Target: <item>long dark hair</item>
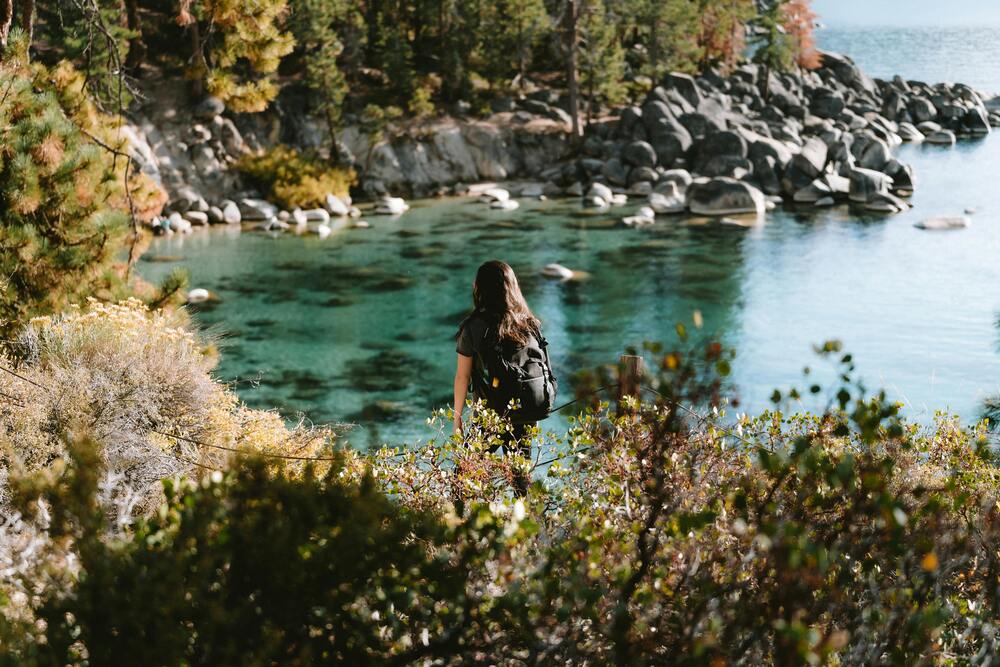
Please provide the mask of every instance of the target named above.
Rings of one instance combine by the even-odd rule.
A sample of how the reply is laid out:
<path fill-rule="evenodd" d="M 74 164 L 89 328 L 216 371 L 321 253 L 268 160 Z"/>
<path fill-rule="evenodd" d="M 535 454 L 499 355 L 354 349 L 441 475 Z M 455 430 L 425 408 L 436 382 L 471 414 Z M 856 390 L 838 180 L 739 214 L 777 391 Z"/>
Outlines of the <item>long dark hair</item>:
<path fill-rule="evenodd" d="M 492 260 L 484 263 L 478 269 L 473 288 L 473 300 L 475 309 L 498 321 L 497 333 L 500 339 L 506 339 L 522 345 L 528 342 L 529 335 L 540 327 L 540 322 L 530 309 L 524 298 L 514 271 L 507 263 L 499 260 Z"/>

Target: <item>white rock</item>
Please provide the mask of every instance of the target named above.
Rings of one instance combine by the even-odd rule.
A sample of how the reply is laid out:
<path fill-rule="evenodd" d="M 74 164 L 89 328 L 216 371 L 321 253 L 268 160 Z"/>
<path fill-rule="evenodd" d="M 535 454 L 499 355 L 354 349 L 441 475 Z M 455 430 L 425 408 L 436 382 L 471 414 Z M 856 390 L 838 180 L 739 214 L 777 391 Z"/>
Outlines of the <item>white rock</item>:
<path fill-rule="evenodd" d="M 385 197 L 379 201 L 374 213 L 389 215 L 398 215 L 403 213 L 409 209 L 409 205 L 401 198 L 395 197 Z"/>
<path fill-rule="evenodd" d="M 321 238 L 325 238 L 329 236 L 332 231 L 330 227 L 326 224 L 319 224 L 314 227 L 310 225 L 309 231 L 317 234 Z"/>
<path fill-rule="evenodd" d="M 187 294 L 186 299 L 188 304 L 207 302 L 211 297 L 210 292 L 206 289 L 202 288 L 193 288 Z"/>
<path fill-rule="evenodd" d="M 276 216 L 278 220 L 285 222 L 289 221 L 291 218 L 290 212 L 286 210 L 282 210 Z"/>
<path fill-rule="evenodd" d="M 649 194 L 648 199 L 649 207 L 657 214 L 672 214 L 683 213 L 686 208 L 686 202 L 677 192 L 676 186 L 672 183 L 674 195 L 668 195 L 657 192 L 653 192 Z"/>
<path fill-rule="evenodd" d="M 613 201 L 614 195 L 612 191 L 608 186 L 601 183 L 595 182 L 589 188 L 585 196 L 586 200 L 591 200 L 594 198 L 598 198 L 609 204 Z"/>
<path fill-rule="evenodd" d="M 183 234 L 192 233 L 192 226 L 190 222 L 183 217 L 180 213 L 174 212 L 168 218 L 169 227 L 172 231 Z"/>
<path fill-rule="evenodd" d="M 937 216 L 918 221 L 914 226 L 920 229 L 929 230 L 949 230 L 966 228 L 970 226 L 971 222 L 970 218 L 963 216 Z"/>
<path fill-rule="evenodd" d="M 349 207 L 348 215 L 353 218 L 357 218 L 361 216 L 362 212 L 358 207 L 354 206 Z"/>
<path fill-rule="evenodd" d="M 491 203 L 490 206 L 491 209 L 514 210 L 519 207 L 519 201 L 511 199 L 505 200 L 496 200 Z"/>
<path fill-rule="evenodd" d="M 330 214 L 324 209 L 318 208 L 304 211 L 303 213 L 307 221 L 307 222 L 314 223 L 327 224 L 331 221 Z"/>
<path fill-rule="evenodd" d="M 609 202 L 598 196 L 594 196 L 592 197 L 586 197 L 584 200 L 584 204 L 588 206 L 600 209 L 608 208 Z"/>
<path fill-rule="evenodd" d="M 365 220 L 357 220 L 353 225 L 354 228 L 361 229 L 366 229 L 371 227 L 370 223 Z"/>
<path fill-rule="evenodd" d="M 299 208 L 295 208 L 291 213 L 292 220 L 294 221 L 297 226 L 301 227 L 307 225 L 308 219 L 304 212 Z"/>
<path fill-rule="evenodd" d="M 224 222 L 228 224 L 238 224 L 241 222 L 242 218 L 239 208 L 235 202 L 227 201 L 222 208 L 223 218 Z"/>
<path fill-rule="evenodd" d="M 509 200 L 511 194 L 506 189 L 498 187 L 492 187 L 483 191 L 480 195 L 480 201 L 485 203 L 502 202 Z"/>
<path fill-rule="evenodd" d="M 573 277 L 573 271 L 562 265 L 556 263 L 552 263 L 545 266 L 541 271 L 541 274 L 545 277 L 566 281 Z"/>
<path fill-rule="evenodd" d="M 241 215 L 243 220 L 253 221 L 258 220 L 267 220 L 277 215 L 278 211 L 277 207 L 269 202 L 259 199 L 246 198 L 241 200 L 238 204 Z"/>
<path fill-rule="evenodd" d="M 627 204 L 628 199 L 627 195 L 623 193 L 615 193 L 612 197 L 609 203 L 616 206 L 621 206 Z"/>
<path fill-rule="evenodd" d="M 326 211 L 335 216 L 347 216 L 350 212 L 349 206 L 337 196 L 331 193 L 326 196 Z"/>
<path fill-rule="evenodd" d="M 195 226 L 207 226 L 209 221 L 207 213 L 198 211 L 189 211 L 184 214 L 185 219 Z"/>

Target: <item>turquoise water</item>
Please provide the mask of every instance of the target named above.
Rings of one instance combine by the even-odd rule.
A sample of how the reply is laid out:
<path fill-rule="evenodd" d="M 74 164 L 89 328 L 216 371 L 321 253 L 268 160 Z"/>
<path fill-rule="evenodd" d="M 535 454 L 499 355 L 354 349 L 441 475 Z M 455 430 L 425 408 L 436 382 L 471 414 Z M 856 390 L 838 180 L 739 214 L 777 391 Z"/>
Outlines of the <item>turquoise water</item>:
<path fill-rule="evenodd" d="M 139 269 L 147 279 L 158 280 L 177 264 L 189 268 L 193 286 L 210 288 L 222 298 L 218 305 L 197 311 L 197 322 L 221 339 L 223 351 L 218 377 L 233 382 L 247 403 L 322 423 L 359 423 L 346 437 L 357 447 L 431 436 L 425 420 L 431 409 L 449 404 L 454 360 L 453 334 L 470 302 L 471 282 L 479 262 L 497 257 L 511 262 L 522 278 L 528 300 L 544 322 L 557 374 L 564 380 L 575 371 L 614 361 L 626 347 L 647 340 L 673 341 L 676 321 L 690 322 L 696 308 L 704 315 L 704 335 L 716 336 L 737 350 L 732 377 L 744 410 L 765 408 L 773 388 L 802 384 L 802 367 L 818 365 L 811 346 L 834 337 L 842 340 L 871 388 L 885 387 L 914 420 L 929 421 L 935 409 L 953 410 L 968 422 L 979 417 L 983 399 L 1000 392 L 1000 200 L 994 174 L 1000 173 L 1000 138 L 993 136 L 953 148 L 903 147 L 901 157 L 915 166 L 919 181 L 912 211 L 893 217 L 858 216 L 844 208 L 814 212 L 776 211 L 763 226 L 750 229 L 669 217 L 646 229 L 625 229 L 614 224 L 620 215 L 585 216 L 577 201 L 525 202 L 517 212 L 498 212 L 466 199 L 420 204 L 400 218 L 370 217 L 372 229 L 348 230 L 325 239 L 213 229 L 186 237 L 158 238 Z M 928 48 L 929 32 L 898 31 L 889 42 L 875 40 L 868 31 L 830 31 L 820 33 L 823 46 L 849 51 L 876 76 L 899 72 L 924 79 L 957 78 L 1000 91 L 1000 69 L 979 42 L 980 69 L 969 66 L 966 50 L 953 68 L 940 53 L 930 61 L 917 55 Z M 960 214 L 967 208 L 978 208 L 971 229 L 930 234 L 913 228 L 914 221 L 934 214 Z M 539 277 L 537 270 L 553 261 L 590 274 L 585 282 L 558 284 Z"/>
<path fill-rule="evenodd" d="M 1000 93 L 1000 26 L 964 27 L 915 27 L 897 28 L 881 26 L 865 27 L 831 27 L 817 31 L 817 41 L 821 48 L 850 55 L 870 76 L 887 79 L 899 74 L 907 79 L 918 79 L 929 83 L 948 82 L 965 83 L 992 95 Z M 961 14 L 960 2 L 955 14 Z"/>

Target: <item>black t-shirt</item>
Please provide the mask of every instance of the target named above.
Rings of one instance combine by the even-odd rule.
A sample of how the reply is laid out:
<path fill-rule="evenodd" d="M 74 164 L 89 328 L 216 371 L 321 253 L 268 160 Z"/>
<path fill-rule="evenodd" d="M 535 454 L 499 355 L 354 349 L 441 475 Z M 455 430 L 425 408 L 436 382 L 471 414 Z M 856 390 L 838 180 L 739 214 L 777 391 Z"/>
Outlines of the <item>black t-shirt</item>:
<path fill-rule="evenodd" d="M 486 336 L 491 324 L 486 315 L 477 311 L 465 319 L 460 325 L 456 339 L 456 350 L 458 354 L 473 358 L 472 384 L 474 397 L 488 400 L 490 394 L 482 357 L 483 347 L 486 343 Z"/>

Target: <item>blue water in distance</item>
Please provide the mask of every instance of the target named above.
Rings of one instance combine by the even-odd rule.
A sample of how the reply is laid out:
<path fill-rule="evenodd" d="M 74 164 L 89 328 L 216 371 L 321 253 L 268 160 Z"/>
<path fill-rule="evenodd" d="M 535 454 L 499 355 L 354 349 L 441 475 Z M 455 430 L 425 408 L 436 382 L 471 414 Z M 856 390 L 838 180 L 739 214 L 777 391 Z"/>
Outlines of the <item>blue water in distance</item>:
<path fill-rule="evenodd" d="M 614 361 L 626 347 L 647 340 L 675 341 L 674 323 L 691 323 L 694 310 L 703 313 L 703 336 L 714 336 L 737 349 L 732 378 L 743 409 L 755 411 L 767 406 L 773 388 L 804 387 L 803 366 L 824 369 L 811 346 L 835 337 L 852 353 L 869 388 L 885 387 L 913 419 L 928 422 L 937 408 L 957 412 L 966 422 L 978 419 L 984 398 L 1000 393 L 1000 198 L 993 174 L 1000 173 L 1000 136 L 953 147 L 903 146 L 899 157 L 913 164 L 919 178 L 912 211 L 892 217 L 860 215 L 844 207 L 816 212 L 775 211 L 759 228 L 744 228 L 685 218 L 662 218 L 649 229 L 625 229 L 614 224 L 621 214 L 586 215 L 577 201 L 523 202 L 519 211 L 499 213 L 467 199 L 420 203 L 400 218 L 369 217 L 372 229 L 345 231 L 325 239 L 221 229 L 156 240 L 140 267 L 141 275 L 155 282 L 177 264 L 189 268 L 193 284 L 220 294 L 219 305 L 197 311 L 196 321 L 223 340 L 218 377 L 232 382 L 247 403 L 320 422 L 354 422 L 363 425 L 345 436 L 353 446 L 407 442 L 433 435 L 424 422 L 430 410 L 450 403 L 455 328 L 469 306 L 471 281 L 478 263 L 495 257 L 510 261 L 522 278 L 527 298 L 544 323 L 557 374 L 564 380 L 575 371 Z M 972 227 L 956 232 L 927 233 L 912 226 L 924 216 L 959 213 L 975 207 Z M 540 267 L 555 261 L 590 275 L 586 281 L 560 284 L 538 277 Z M 854 48 L 855 57 L 880 75 L 877 63 L 893 56 L 876 44 L 867 44 L 876 54 Z M 984 72 L 974 84 L 985 87 L 993 74 Z M 558 417 L 545 425 L 559 428 Z"/>

